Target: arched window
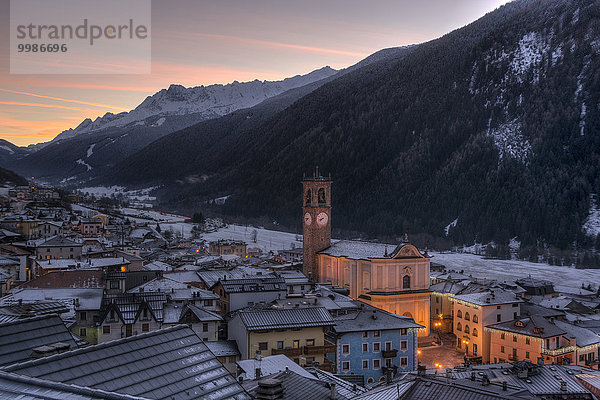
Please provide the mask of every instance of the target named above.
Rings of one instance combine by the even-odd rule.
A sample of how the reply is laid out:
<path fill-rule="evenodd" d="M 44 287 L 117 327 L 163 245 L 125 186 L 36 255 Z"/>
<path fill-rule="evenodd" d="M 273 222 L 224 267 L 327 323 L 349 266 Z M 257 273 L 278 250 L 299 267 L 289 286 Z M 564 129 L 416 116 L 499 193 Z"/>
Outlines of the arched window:
<path fill-rule="evenodd" d="M 470 320 L 470 316 L 469 312 L 466 312 L 464 318 L 464 319 L 468 321 Z"/>
<path fill-rule="evenodd" d="M 374 379 L 372 378 L 368 378 L 367 383 L 374 383 Z"/>
<path fill-rule="evenodd" d="M 478 317 L 477 315 L 473 315 L 472 321 L 475 323 L 479 322 L 478 321 Z"/>
<path fill-rule="evenodd" d="M 320 204 L 326 203 L 325 189 L 323 188 L 319 188 L 318 193 L 318 203 L 322 203 Z"/>
<path fill-rule="evenodd" d="M 457 311 L 457 316 L 458 318 L 462 318 L 462 311 L 460 310 Z"/>
<path fill-rule="evenodd" d="M 306 197 L 305 204 L 310 205 L 312 202 L 312 193 L 311 189 L 308 189 L 306 193 Z"/>
<path fill-rule="evenodd" d="M 467 335 L 468 334 L 470 333 L 470 329 L 468 325 L 465 325 L 464 331 Z"/>
<path fill-rule="evenodd" d="M 476 337 L 478 336 L 478 332 L 476 328 L 473 328 L 472 333 L 473 336 Z"/>
<path fill-rule="evenodd" d="M 462 331 L 462 326 L 460 322 L 459 322 L 456 327 L 457 331 Z"/>
<path fill-rule="evenodd" d="M 412 318 L 412 313 L 408 312 L 404 312 L 406 313 L 403 313 L 403 316 L 407 317 Z"/>
<path fill-rule="evenodd" d="M 410 289 L 410 276 L 406 275 L 403 278 L 403 289 Z"/>

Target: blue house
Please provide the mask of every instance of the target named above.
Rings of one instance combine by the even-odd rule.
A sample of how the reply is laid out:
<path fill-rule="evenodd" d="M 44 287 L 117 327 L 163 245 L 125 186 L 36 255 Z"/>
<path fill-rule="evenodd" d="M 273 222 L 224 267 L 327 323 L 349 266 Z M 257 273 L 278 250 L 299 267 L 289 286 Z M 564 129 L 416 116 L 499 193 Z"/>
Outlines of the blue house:
<path fill-rule="evenodd" d="M 417 370 L 417 331 L 425 327 L 414 322 L 412 318 L 392 314 L 382 310 L 363 304 L 360 309 L 334 318 L 336 324 L 328 334 L 328 340 L 336 344 L 336 352 L 333 359 L 335 367 L 334 372 L 338 374 L 363 376 L 364 383 L 372 383 L 385 380 L 385 372 L 389 367 L 393 372 Z"/>

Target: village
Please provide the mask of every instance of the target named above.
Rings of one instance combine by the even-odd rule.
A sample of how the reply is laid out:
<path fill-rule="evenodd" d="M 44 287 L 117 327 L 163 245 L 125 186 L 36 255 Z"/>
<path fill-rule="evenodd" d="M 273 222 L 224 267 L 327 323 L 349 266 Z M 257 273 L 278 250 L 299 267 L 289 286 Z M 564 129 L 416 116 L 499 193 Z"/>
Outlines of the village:
<path fill-rule="evenodd" d="M 316 172 L 302 180 L 303 236 L 249 227 L 230 227 L 219 219 L 182 217 L 144 209 L 107 207 L 80 194 L 72 194 L 39 185 L 4 187 L 0 201 L 0 392 L 4 393 L 30 393 L 42 388 L 63 399 L 65 393 L 86 394 L 85 398 L 146 399 L 236 398 L 280 399 L 416 399 L 442 391 L 458 398 L 489 399 L 592 399 L 599 395 L 600 299 L 594 290 L 564 286 L 526 276 L 515 276 L 513 282 L 476 278 L 439 263 L 424 249 L 417 249 L 406 234 L 399 243 L 388 244 L 331 239 L 331 179 Z"/>

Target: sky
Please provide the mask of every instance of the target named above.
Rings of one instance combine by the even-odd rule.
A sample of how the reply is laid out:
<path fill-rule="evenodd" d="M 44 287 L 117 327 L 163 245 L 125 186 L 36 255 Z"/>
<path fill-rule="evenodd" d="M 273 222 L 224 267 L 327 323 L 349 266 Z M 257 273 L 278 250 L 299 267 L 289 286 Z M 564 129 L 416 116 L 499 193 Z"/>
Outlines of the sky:
<path fill-rule="evenodd" d="M 380 49 L 424 42 L 433 39 L 471 22 L 507 2 L 503 0 L 217 0 L 154 0 L 151 4 L 151 73 L 131 75 L 119 74 L 75 75 L 27 75 L 10 73 L 9 41 L 10 0 L 0 0 L 0 137 L 20 146 L 48 141 L 65 129 L 74 128 L 85 118 L 95 118 L 107 112 L 116 113 L 133 109 L 147 97 L 172 84 L 194 86 L 258 80 L 278 80 L 299 74 L 304 74 L 327 65 L 337 69 L 348 67 Z"/>

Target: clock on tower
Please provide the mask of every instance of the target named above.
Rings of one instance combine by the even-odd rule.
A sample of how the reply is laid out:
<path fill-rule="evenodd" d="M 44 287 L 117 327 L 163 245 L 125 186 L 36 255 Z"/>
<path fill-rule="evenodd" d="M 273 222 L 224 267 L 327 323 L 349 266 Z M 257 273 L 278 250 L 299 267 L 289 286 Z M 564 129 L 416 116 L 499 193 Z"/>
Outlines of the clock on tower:
<path fill-rule="evenodd" d="M 327 248 L 331 245 L 331 186 L 332 182 L 331 177 L 324 177 L 318 172 L 318 166 L 312 177 L 304 177 L 302 181 L 303 189 L 303 204 L 302 208 L 303 212 L 303 271 L 306 276 L 312 279 L 313 282 L 318 282 L 320 277 L 316 253 Z"/>

